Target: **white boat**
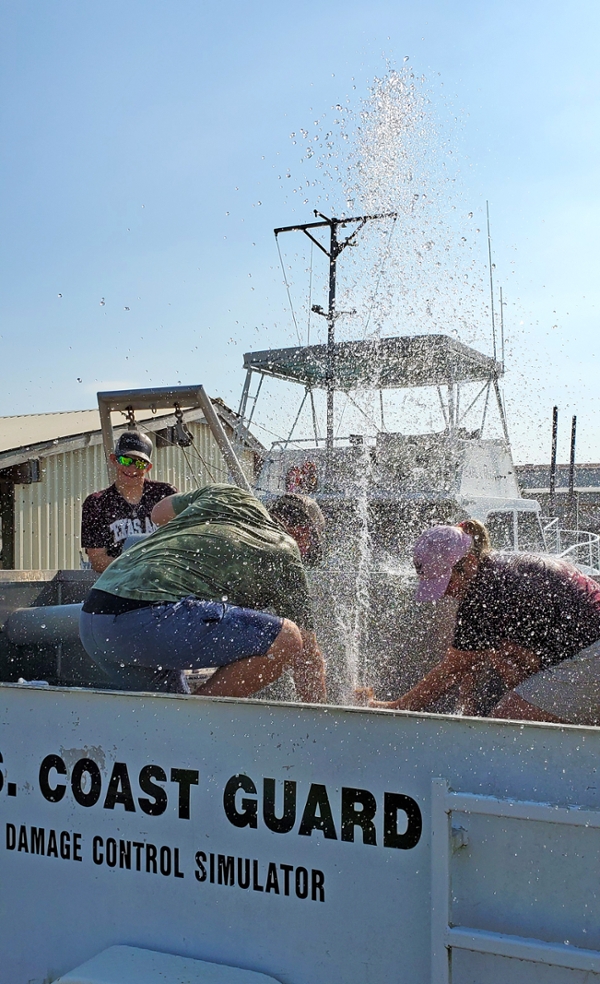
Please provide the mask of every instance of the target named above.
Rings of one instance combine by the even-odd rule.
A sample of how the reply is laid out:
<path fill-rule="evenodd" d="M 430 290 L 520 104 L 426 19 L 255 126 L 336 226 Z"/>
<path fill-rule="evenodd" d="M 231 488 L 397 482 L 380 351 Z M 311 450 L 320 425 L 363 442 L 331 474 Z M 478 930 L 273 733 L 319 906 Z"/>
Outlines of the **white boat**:
<path fill-rule="evenodd" d="M 402 548 L 431 522 L 455 522 L 471 516 L 488 524 L 494 545 L 504 549 L 547 551 L 539 502 L 522 497 L 517 481 L 499 386 L 504 367 L 498 362 L 444 334 L 334 343 L 332 375 L 328 371 L 330 354 L 325 344 L 249 353 L 243 357 L 247 375 L 239 410 L 240 422 L 248 419 L 249 396 L 258 375 L 257 392 L 266 376 L 304 387 L 303 407 L 314 391 L 332 385 L 340 399 L 368 393 L 397 395 L 402 390 L 418 388 L 433 390 L 439 397 L 440 429 L 429 433 L 390 432 L 383 426 L 369 432 L 335 437 L 329 447 L 316 429 L 312 440 L 294 438 L 295 426 L 286 438 L 273 443 L 256 482 L 259 493 L 268 497 L 295 490 L 311 493 L 334 522 L 337 536 L 340 526 L 347 529 L 358 500 L 367 495 L 370 531 L 377 544 Z M 490 395 L 502 427 L 502 437 L 488 437 L 485 430 L 491 418 Z M 479 421 L 476 429 L 465 428 L 465 417 L 472 419 L 475 404 L 479 402 Z"/>

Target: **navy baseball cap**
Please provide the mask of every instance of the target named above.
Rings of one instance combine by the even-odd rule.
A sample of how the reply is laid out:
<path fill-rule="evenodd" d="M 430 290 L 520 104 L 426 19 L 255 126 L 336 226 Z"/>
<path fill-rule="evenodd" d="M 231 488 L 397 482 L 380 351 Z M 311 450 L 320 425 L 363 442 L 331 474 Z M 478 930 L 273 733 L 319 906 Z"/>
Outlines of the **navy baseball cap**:
<path fill-rule="evenodd" d="M 128 431 L 121 434 L 116 443 L 114 451 L 115 455 L 126 455 L 138 458 L 150 463 L 153 449 L 153 444 L 149 437 L 137 431 Z"/>

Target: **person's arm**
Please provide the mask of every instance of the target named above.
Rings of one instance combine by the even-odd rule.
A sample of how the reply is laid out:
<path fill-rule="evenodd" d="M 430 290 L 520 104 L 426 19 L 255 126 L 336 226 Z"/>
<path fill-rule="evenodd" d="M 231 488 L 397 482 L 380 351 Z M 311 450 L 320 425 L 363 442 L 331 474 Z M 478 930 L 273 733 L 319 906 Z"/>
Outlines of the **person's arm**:
<path fill-rule="evenodd" d="M 501 640 L 496 647 L 485 654 L 508 688 L 512 690 L 532 674 L 538 672 L 541 667 L 541 661 L 538 654 L 519 645 L 509 640 Z"/>
<path fill-rule="evenodd" d="M 368 706 L 395 709 L 419 711 L 434 703 L 456 684 L 471 679 L 486 665 L 492 665 L 507 686 L 513 688 L 540 668 L 540 659 L 537 654 L 507 640 L 502 640 L 495 649 L 476 651 L 458 650 L 450 647 L 444 660 L 430 671 L 423 679 L 404 695 L 395 701 L 370 701 Z"/>
<path fill-rule="evenodd" d="M 419 711 L 434 703 L 456 684 L 461 682 L 463 678 L 480 668 L 486 653 L 478 652 L 457 650 L 450 646 L 444 659 L 435 667 L 418 683 L 400 698 L 394 701 L 381 701 L 373 700 L 369 701 L 369 706 L 382 708 Z"/>
<path fill-rule="evenodd" d="M 194 503 L 208 492 L 210 487 L 202 487 L 191 492 L 185 493 L 175 493 L 160 500 L 153 508 L 151 515 L 151 519 L 154 524 L 158 526 L 164 525 L 183 512 L 186 508 Z"/>
<path fill-rule="evenodd" d="M 99 548 L 86 548 L 86 552 L 92 568 L 96 572 L 101 573 L 116 559 L 108 554 L 106 548 L 102 547 Z"/>
<path fill-rule="evenodd" d="M 176 514 L 173 505 L 174 494 L 161 499 L 153 508 L 151 514 L 151 521 L 158 526 L 162 526 L 174 518 Z"/>
<path fill-rule="evenodd" d="M 101 499 L 96 495 L 92 494 L 85 499 L 82 508 L 81 535 L 81 546 L 86 552 L 92 568 L 96 573 L 101 573 L 116 559 L 107 552 L 111 543 L 111 535 L 107 519 L 102 510 Z"/>

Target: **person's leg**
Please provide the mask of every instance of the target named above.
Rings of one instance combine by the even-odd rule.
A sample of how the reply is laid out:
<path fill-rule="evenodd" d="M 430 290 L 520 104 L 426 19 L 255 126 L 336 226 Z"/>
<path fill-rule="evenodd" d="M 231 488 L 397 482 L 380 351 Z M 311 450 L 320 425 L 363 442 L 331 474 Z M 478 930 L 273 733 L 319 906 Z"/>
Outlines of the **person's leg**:
<path fill-rule="evenodd" d="M 303 635 L 295 624 L 288 620 L 283 620 L 281 631 L 265 655 L 248 657 L 218 668 L 209 681 L 195 690 L 196 695 L 211 696 L 248 697 L 277 680 L 288 666 L 291 670 L 299 699 L 305 702 L 324 702 L 326 698 L 323 659 L 317 647 L 303 644 Z"/>
<path fill-rule="evenodd" d="M 95 633 L 95 651 L 86 647 L 94 659 L 112 669 L 114 665 L 132 675 L 139 670 L 180 672 L 185 669 L 217 668 L 211 679 L 196 691 L 205 695 L 247 697 L 278 679 L 286 667 L 291 668 L 300 700 L 319 702 L 325 700 L 323 660 L 316 645 L 308 645 L 312 633 L 305 633 L 307 643 L 305 652 L 302 634 L 295 624 L 266 613 L 212 602 L 184 599 L 179 603 L 135 610 L 116 617 L 101 615 L 86 616 L 101 622 L 101 631 Z M 82 638 L 86 646 L 85 625 L 81 624 Z M 139 689 L 139 685 L 128 682 L 127 689 Z M 164 689 L 155 685 L 147 689 Z"/>
<path fill-rule="evenodd" d="M 143 636 L 149 618 L 147 610 L 138 610 L 130 613 L 125 623 L 127 629 L 121 634 L 122 616 L 93 614 L 81 611 L 79 628 L 82 645 L 92 660 L 107 676 L 106 688 L 142 692 L 160 692 L 190 694 L 189 688 L 182 671 L 140 663 L 132 653 L 135 641 Z"/>
<path fill-rule="evenodd" d="M 567 723 L 562 719 L 555 716 L 549 712 L 532 704 L 525 700 L 513 691 L 504 696 L 488 716 L 492 718 L 506 719 L 518 721 L 531 721 L 557 723 Z"/>
<path fill-rule="evenodd" d="M 489 716 L 526 720 L 578 724 L 592 726 L 600 726 L 600 642 L 596 642 L 584 651 L 545 670 L 532 674 L 503 699 Z"/>

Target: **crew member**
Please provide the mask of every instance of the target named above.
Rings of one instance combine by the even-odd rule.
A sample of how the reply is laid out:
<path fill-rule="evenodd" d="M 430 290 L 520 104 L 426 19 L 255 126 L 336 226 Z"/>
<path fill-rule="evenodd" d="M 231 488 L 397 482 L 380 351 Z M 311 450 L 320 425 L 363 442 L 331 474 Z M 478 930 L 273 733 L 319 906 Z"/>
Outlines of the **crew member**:
<path fill-rule="evenodd" d="M 91 494 L 85 499 L 82 509 L 81 544 L 86 551 L 93 569 L 101 574 L 121 552 L 124 541 L 131 535 L 153 532 L 157 527 L 151 519 L 152 508 L 163 498 L 176 492 L 175 488 L 167 483 L 150 481 L 147 476 L 152 468 L 151 458 L 153 446 L 149 437 L 137 431 L 127 431 L 120 436 L 110 459 L 116 470 L 116 481 L 106 489 Z"/>
<path fill-rule="evenodd" d="M 310 560 L 310 547 L 315 541 L 314 521 L 308 509 L 301 510 L 303 496 L 293 497 L 296 511 L 289 527 L 301 546 L 287 533 L 285 516 L 276 521 L 253 495 L 236 487 L 223 484 L 165 498 L 153 508 L 152 520 L 159 528 L 152 536 L 132 546 L 101 575 L 84 604 L 79 628 L 85 650 L 104 670 L 118 689 L 189 692 L 183 670 L 218 666 L 211 679 L 195 692 L 210 696 L 247 697 L 277 679 L 288 666 L 291 670 L 300 700 L 319 703 L 326 699 L 323 659 L 317 645 L 301 551 Z M 285 514 L 286 503 L 274 503 L 274 511 Z"/>
<path fill-rule="evenodd" d="M 371 706 L 410 710 L 425 710 L 458 683 L 463 713 L 476 713 L 478 687 L 493 674 L 497 675 L 506 693 L 488 716 L 516 719 L 591 724 L 600 724 L 600 586 L 571 565 L 559 559 L 523 553 L 501 553 L 491 550 L 486 527 L 473 519 L 454 526 L 436 526 L 425 532 L 415 544 L 413 560 L 420 579 L 415 600 L 433 602 L 445 596 L 459 600 L 454 640 L 445 658 L 405 695 L 392 702 L 371 701 Z"/>

